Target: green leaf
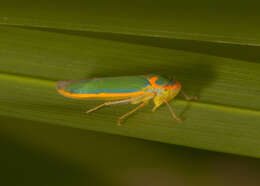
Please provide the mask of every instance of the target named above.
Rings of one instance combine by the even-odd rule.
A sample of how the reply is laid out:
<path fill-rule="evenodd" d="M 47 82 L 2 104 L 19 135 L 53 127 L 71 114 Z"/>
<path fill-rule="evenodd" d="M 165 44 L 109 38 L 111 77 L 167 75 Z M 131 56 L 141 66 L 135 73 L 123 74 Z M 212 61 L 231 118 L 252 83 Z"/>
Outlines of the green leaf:
<path fill-rule="evenodd" d="M 242 53 L 246 46 L 213 44 L 208 43 L 212 47 L 205 47 L 205 42 L 183 41 L 179 40 L 180 46 L 166 39 L 157 43 L 153 38 L 145 37 L 125 36 L 114 34 L 98 34 L 86 32 L 75 32 L 57 29 L 28 28 L 10 27 L 2 26 L 0 30 L 0 72 L 0 114 L 8 116 L 60 125 L 121 135 L 205 149 L 258 157 L 260 156 L 260 138 L 258 132 L 260 128 L 260 99 L 259 95 L 260 91 L 260 65 L 257 61 L 258 52 L 257 47 L 253 47 L 253 56 L 243 57 Z M 117 118 L 131 109 L 134 105 L 110 106 L 86 116 L 85 111 L 101 103 L 97 101 L 88 101 L 72 100 L 61 96 L 56 92 L 55 80 L 70 79 L 145 74 L 156 73 L 168 76 L 173 76 L 181 81 L 184 89 L 188 94 L 199 96 L 199 101 L 190 103 L 186 102 L 181 96 L 171 103 L 177 114 L 185 120 L 182 124 L 177 123 L 170 115 L 166 106 L 162 106 L 155 113 L 151 112 L 152 104 L 137 113 L 125 121 L 122 127 L 116 126 Z M 224 53 L 222 47 L 226 47 L 231 53 Z M 217 50 L 212 56 L 212 50 Z"/>
<path fill-rule="evenodd" d="M 10 0 L 6 1 L 1 1 L 0 12 L 0 24 L 15 25 L 20 25 L 77 30 L 116 33 L 135 35 L 182 39 L 211 41 L 221 43 L 235 43 L 260 46 L 260 26 L 259 21 L 260 17 L 259 8 L 259 1 L 254 0 L 250 1 L 228 0 L 219 0 L 216 2 L 202 0 L 192 1 L 188 0 L 176 1 L 169 0 L 153 1 L 147 0 L 137 1 L 129 0 L 127 1 L 113 0 L 108 1 L 104 0 L 76 0 L 72 1 L 56 0 L 49 1 L 43 0 Z"/>

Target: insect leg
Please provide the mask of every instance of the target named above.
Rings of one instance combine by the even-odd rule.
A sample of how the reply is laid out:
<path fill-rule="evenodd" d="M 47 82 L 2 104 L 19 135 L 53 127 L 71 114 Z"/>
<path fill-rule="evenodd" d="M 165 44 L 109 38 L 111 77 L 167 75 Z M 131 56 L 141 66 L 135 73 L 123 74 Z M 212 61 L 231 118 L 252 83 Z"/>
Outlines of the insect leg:
<path fill-rule="evenodd" d="M 164 103 L 165 102 L 169 109 L 171 113 L 171 114 L 173 117 L 175 119 L 179 122 L 181 123 L 183 121 L 178 117 L 177 117 L 172 108 L 169 104 L 166 99 L 163 99 Z"/>
<path fill-rule="evenodd" d="M 90 109 L 86 112 L 87 114 L 94 111 L 99 109 L 105 106 L 118 104 L 130 102 L 137 100 L 139 98 L 129 98 L 131 99 L 127 99 L 116 101 L 112 101 L 106 102 L 91 109 Z"/>
<path fill-rule="evenodd" d="M 121 116 L 118 121 L 117 124 L 119 127 L 121 124 L 121 120 L 125 119 L 127 117 L 135 112 L 139 109 L 146 105 L 148 102 L 149 101 L 146 101 L 140 104 L 134 109 Z"/>
<path fill-rule="evenodd" d="M 196 100 L 198 99 L 197 96 L 188 96 L 185 92 L 181 90 L 182 95 L 184 96 L 187 101 Z"/>
<path fill-rule="evenodd" d="M 152 93 L 144 97 L 140 97 L 135 100 L 133 100 L 137 102 L 133 104 L 135 104 L 140 101 L 142 102 L 144 103 L 142 103 L 136 107 L 136 108 L 125 114 L 120 117 L 117 123 L 118 126 L 122 125 L 120 124 L 121 120 L 125 119 L 127 117 L 135 112 L 139 109 L 146 105 L 147 104 L 148 104 L 150 99 L 154 97 L 154 94 Z"/>

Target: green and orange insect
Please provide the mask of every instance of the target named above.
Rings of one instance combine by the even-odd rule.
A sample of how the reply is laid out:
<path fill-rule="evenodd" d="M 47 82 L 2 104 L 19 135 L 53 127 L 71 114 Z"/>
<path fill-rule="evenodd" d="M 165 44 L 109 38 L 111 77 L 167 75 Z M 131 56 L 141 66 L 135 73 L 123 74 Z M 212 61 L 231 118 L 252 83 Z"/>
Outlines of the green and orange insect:
<path fill-rule="evenodd" d="M 163 77 L 159 75 L 142 75 L 140 76 L 125 76 L 121 77 L 101 78 L 97 78 L 82 80 L 58 81 L 57 84 L 57 89 L 60 94 L 66 97 L 77 99 L 97 99 L 108 100 L 108 101 L 89 110 L 86 113 L 92 112 L 100 108 L 105 106 L 126 103 L 139 104 L 136 108 L 121 116 L 118 120 L 117 124 L 120 125 L 121 121 L 142 107 L 149 103 L 152 98 L 154 103 L 153 111 L 155 111 L 158 107 L 164 103 L 168 106 L 172 116 L 179 122 L 183 121 L 178 117 L 176 116 L 172 108 L 168 102 L 175 97 L 181 92 L 187 100 L 197 99 L 197 97 L 190 97 L 185 94 L 181 89 L 181 85 L 178 81 L 174 80 L 170 80 Z"/>

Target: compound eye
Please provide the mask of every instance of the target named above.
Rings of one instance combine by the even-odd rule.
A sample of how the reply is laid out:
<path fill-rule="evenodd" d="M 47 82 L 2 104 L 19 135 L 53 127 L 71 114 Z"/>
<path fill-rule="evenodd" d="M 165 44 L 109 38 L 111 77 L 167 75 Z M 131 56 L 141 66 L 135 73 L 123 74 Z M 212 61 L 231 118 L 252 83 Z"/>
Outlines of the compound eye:
<path fill-rule="evenodd" d="M 174 85 L 176 82 L 177 81 L 173 78 L 170 78 L 168 84 L 169 85 Z"/>

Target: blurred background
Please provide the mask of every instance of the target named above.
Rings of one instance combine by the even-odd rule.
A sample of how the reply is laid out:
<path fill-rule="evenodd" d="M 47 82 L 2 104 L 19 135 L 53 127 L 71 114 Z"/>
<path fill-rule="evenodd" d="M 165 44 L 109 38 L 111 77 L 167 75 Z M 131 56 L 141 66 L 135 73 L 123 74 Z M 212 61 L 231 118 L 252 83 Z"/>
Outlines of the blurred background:
<path fill-rule="evenodd" d="M 216 186 L 220 185 L 237 186 L 255 186 L 259 185 L 260 178 L 259 174 L 260 170 L 260 161 L 257 159 L 239 156 L 207 151 L 153 142 L 126 137 L 110 135 L 102 133 L 88 131 L 66 127 L 52 125 L 5 117 L 1 117 L 0 134 L 0 145 L 1 149 L 0 160 L 1 166 L 0 181 L 1 185 L 24 186 L 36 185 L 43 186 L 61 185 L 68 186 L 82 185 L 121 186 L 142 186 L 146 185 L 153 186 L 203 186 L 209 185 Z"/>

